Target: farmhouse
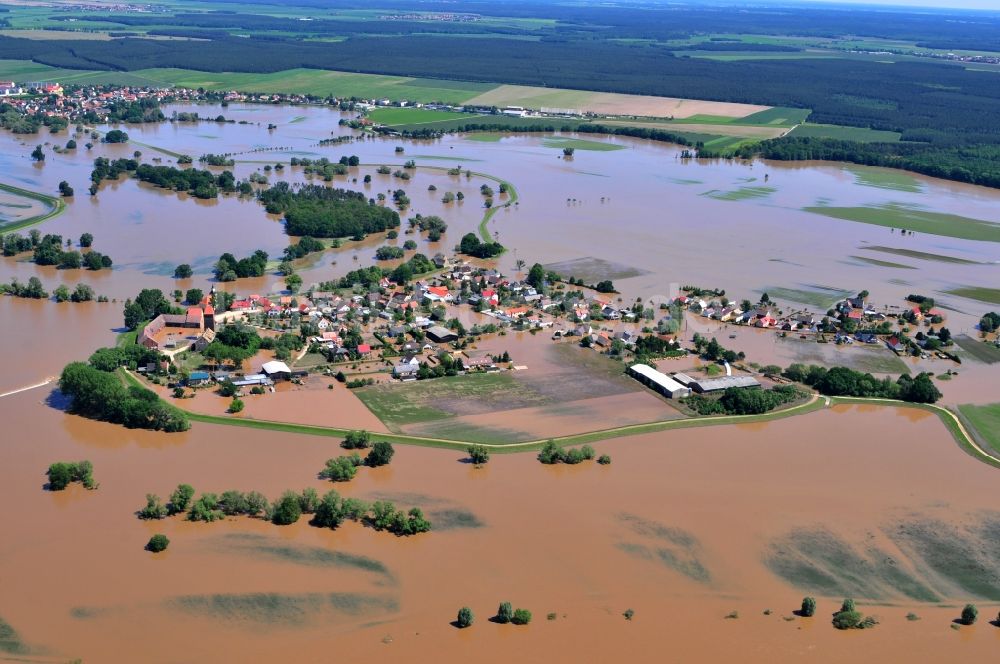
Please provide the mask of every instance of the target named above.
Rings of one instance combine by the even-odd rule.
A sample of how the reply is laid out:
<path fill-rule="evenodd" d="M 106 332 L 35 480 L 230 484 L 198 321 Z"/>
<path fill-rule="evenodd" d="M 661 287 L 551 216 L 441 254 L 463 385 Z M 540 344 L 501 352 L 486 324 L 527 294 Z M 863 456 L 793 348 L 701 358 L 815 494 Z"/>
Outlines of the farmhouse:
<path fill-rule="evenodd" d="M 426 331 L 426 336 L 433 341 L 439 343 L 449 342 L 457 340 L 458 336 L 450 330 L 441 326 L 437 325 L 429 327 Z"/>
<path fill-rule="evenodd" d="M 628 370 L 629 374 L 650 388 L 671 399 L 690 396 L 691 389 L 683 385 L 669 376 L 645 364 L 634 364 Z"/>
<path fill-rule="evenodd" d="M 292 373 L 291 369 L 283 362 L 275 360 L 264 363 L 261 368 L 261 373 L 265 375 L 270 379 L 274 381 L 281 380 L 290 380 Z"/>

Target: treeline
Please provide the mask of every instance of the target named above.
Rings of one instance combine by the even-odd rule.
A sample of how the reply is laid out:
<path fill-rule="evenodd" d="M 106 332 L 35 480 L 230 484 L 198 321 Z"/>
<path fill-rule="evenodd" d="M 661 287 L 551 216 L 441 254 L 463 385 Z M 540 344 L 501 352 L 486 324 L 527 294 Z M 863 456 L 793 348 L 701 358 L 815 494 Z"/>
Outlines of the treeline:
<path fill-rule="evenodd" d="M 931 374 L 921 372 L 915 378 L 903 373 L 895 382 L 888 377 L 878 379 L 870 374 L 857 371 L 844 367 L 827 368 L 815 365 L 792 364 L 782 373 L 786 378 L 808 385 L 825 395 L 893 399 L 916 403 L 934 403 L 943 396 L 931 380 Z"/>
<path fill-rule="evenodd" d="M 15 233 L 0 235 L 0 244 L 4 256 L 14 256 L 25 252 L 34 251 L 32 259 L 37 265 L 53 265 L 66 269 L 77 269 L 83 267 L 94 271 L 111 267 L 113 263 L 111 258 L 95 251 L 83 253 L 75 250 L 64 250 L 63 237 L 54 233 L 42 236 L 38 230 L 32 230 L 27 237 Z M 80 246 L 86 248 L 92 246 L 93 236 L 85 232 L 80 239 Z"/>
<path fill-rule="evenodd" d="M 417 253 L 408 260 L 390 271 L 383 271 L 378 265 L 351 271 L 337 281 L 322 282 L 319 290 L 347 289 L 357 285 L 367 288 L 378 285 L 382 278 L 385 277 L 397 284 L 406 284 L 417 276 L 436 270 L 437 266 L 423 254 Z"/>
<path fill-rule="evenodd" d="M 737 156 L 747 158 L 754 156 L 777 160 L 819 160 L 842 161 L 865 165 L 898 168 L 930 176 L 1000 189 L 1000 145 L 941 146 L 924 143 L 891 142 L 885 143 L 866 143 L 822 138 L 789 136 L 741 147 L 736 151 Z"/>
<path fill-rule="evenodd" d="M 801 392 L 793 386 L 787 385 L 781 385 L 768 390 L 754 389 L 727 388 L 719 398 L 697 394 L 683 399 L 683 403 L 693 409 L 700 415 L 740 415 L 761 414 L 769 412 L 780 406 L 794 401 L 802 396 Z"/>
<path fill-rule="evenodd" d="M 269 189 L 258 192 L 258 198 L 271 214 L 284 214 L 287 234 L 295 236 L 309 236 L 315 238 L 351 237 L 362 240 L 366 234 L 386 231 L 400 226 L 398 212 L 375 205 L 374 201 L 366 199 L 363 193 L 317 185 L 307 185 L 294 190 L 288 182 L 278 182 Z"/>
<path fill-rule="evenodd" d="M 72 362 L 63 369 L 59 382 L 60 391 L 70 399 L 70 410 L 85 417 L 124 425 L 129 428 L 140 428 L 175 432 L 187 430 L 190 426 L 187 417 L 184 413 L 160 400 L 156 393 L 138 386 L 125 386 L 120 377 L 114 373 L 103 371 L 83 362 Z"/>

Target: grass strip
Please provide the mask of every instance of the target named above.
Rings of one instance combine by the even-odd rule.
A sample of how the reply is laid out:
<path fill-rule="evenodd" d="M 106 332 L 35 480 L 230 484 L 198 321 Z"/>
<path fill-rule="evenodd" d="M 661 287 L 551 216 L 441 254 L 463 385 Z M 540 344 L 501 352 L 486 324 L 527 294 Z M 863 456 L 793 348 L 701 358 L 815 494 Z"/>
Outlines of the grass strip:
<path fill-rule="evenodd" d="M 65 210 L 65 202 L 60 198 L 24 189 L 10 185 L 0 183 L 0 190 L 44 203 L 50 206 L 50 210 L 46 213 L 8 224 L 0 227 L 0 231 L 5 233 L 20 230 L 43 222 L 59 215 Z"/>

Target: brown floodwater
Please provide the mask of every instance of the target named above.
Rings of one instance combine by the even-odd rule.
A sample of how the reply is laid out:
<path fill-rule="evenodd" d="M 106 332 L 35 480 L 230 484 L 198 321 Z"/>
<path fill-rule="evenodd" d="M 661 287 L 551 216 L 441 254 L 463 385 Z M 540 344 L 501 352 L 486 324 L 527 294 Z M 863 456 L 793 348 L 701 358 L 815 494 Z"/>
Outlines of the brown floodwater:
<path fill-rule="evenodd" d="M 164 496 L 180 481 L 204 491 L 253 488 L 273 497 L 286 488 L 330 488 L 315 473 L 339 450 L 332 440 L 205 425 L 175 436 L 128 430 L 63 414 L 46 405 L 40 390 L 3 399 L 8 430 L 22 432 L 0 445 L 0 479 L 6 504 L 0 566 L 6 571 L 0 613 L 34 654 L 91 661 L 322 660 L 332 651 L 349 652 L 351 661 L 417 660 L 476 661 L 662 661 L 665 646 L 685 660 L 781 661 L 807 655 L 817 661 L 842 661 L 844 657 L 901 661 L 988 657 L 1000 643 L 1000 632 L 986 622 L 998 606 L 928 575 L 943 604 L 927 604 L 899 592 L 855 593 L 863 610 L 883 623 L 869 633 L 838 633 L 826 618 L 841 598 L 780 577 L 766 562 L 791 533 L 818 528 L 859 551 L 877 545 L 905 569 L 918 568 L 925 560 L 896 547 L 895 529 L 929 519 L 957 525 L 983 517 L 995 520 L 996 471 L 959 452 L 938 420 L 888 408 L 840 408 L 763 425 L 683 430 L 596 443 L 597 452 L 613 455 L 611 466 L 542 467 L 530 454 L 496 456 L 481 470 L 461 462 L 462 453 L 400 446 L 390 467 L 361 470 L 352 483 L 335 486 L 344 495 L 422 506 L 439 528 L 423 536 L 401 539 L 350 523 L 333 532 L 300 524 L 283 528 L 244 518 L 197 525 L 174 519 L 149 524 L 134 518 L 148 491 Z M 43 470 L 53 459 L 91 459 L 100 489 L 45 493 Z M 502 599 L 534 611 L 533 624 L 519 629 L 486 621 Z M 982 623 L 955 633 L 949 625 L 963 602 L 978 599 Z M 820 597 L 818 617 L 786 621 L 805 593 Z M 459 632 L 448 623 L 463 604 L 472 607 L 478 620 L 472 629 Z M 141 549 L 154 531 L 171 537 L 169 552 L 155 557 Z M 620 615 L 630 607 L 636 615 L 630 623 Z M 846 570 L 867 579 L 867 569 Z M 911 610 L 923 620 L 906 621 Z"/>
<path fill-rule="evenodd" d="M 545 467 L 530 454 L 498 455 L 476 470 L 456 452 L 400 446 L 390 467 L 361 471 L 341 494 L 423 507 L 437 527 L 431 534 L 403 539 L 350 523 L 335 531 L 238 519 L 210 524 L 135 519 L 148 491 L 165 498 L 180 481 L 204 491 L 330 488 L 316 474 L 340 450 L 333 439 L 197 424 L 187 433 L 169 435 L 129 430 L 68 415 L 50 385 L 1 398 L 0 495 L 5 505 L 0 542 L 0 617 L 16 630 L 30 656 L 91 661 L 316 661 L 347 652 L 351 661 L 632 661 L 692 660 L 931 661 L 988 657 L 1000 646 L 1000 630 L 985 622 L 997 613 L 997 472 L 962 453 L 937 419 L 917 410 L 843 407 L 765 424 L 678 430 L 596 443 L 614 464 Z M 0 394 L 56 376 L 63 365 L 115 340 L 123 300 L 142 288 L 209 288 L 211 263 L 223 252 L 245 255 L 260 247 L 276 257 L 288 243 L 280 222 L 251 200 L 199 201 L 128 180 L 104 184 L 96 199 L 85 194 L 94 156 L 131 156 L 174 162 L 168 153 L 238 153 L 237 178 L 291 157 L 358 155 L 365 164 L 333 183 L 375 194 L 403 187 L 417 212 L 444 216 L 450 227 L 440 243 L 400 232 L 428 255 L 450 248 L 482 219 L 481 178 L 419 168 L 409 183 L 374 173 L 374 163 L 461 166 L 514 182 L 520 203 L 497 213 L 489 227 L 510 250 L 499 262 L 510 273 L 516 260 L 550 263 L 600 257 L 628 303 L 636 296 L 660 301 L 682 283 L 724 288 L 736 300 L 773 288 L 870 290 L 878 304 L 898 304 L 908 292 L 939 295 L 953 333 L 969 332 L 988 305 L 940 293 L 956 285 L 996 286 L 1000 253 L 992 243 L 889 233 L 888 229 L 810 215 L 803 206 L 903 205 L 994 221 L 1000 216 L 1000 192 L 917 177 L 910 192 L 871 187 L 844 165 L 681 161 L 678 147 L 622 138 L 584 137 L 623 148 L 612 152 L 578 149 L 571 160 L 543 136 L 518 135 L 487 143 L 458 136 L 422 142 L 382 139 L 319 147 L 319 140 L 351 132 L 337 125 L 341 113 L 320 107 L 205 106 L 187 109 L 250 123 L 128 126 L 135 144 L 53 153 L 39 166 L 27 157 L 38 142 L 66 143 L 68 133 L 23 138 L 0 132 L 0 174 L 10 184 L 53 194 L 62 179 L 78 191 L 65 213 L 37 227 L 44 233 L 94 234 L 94 248 L 113 257 L 116 269 L 95 273 L 38 267 L 20 257 L 0 259 L 0 281 L 38 276 L 48 288 L 85 282 L 117 302 L 78 304 L 0 299 Z M 672 406 L 640 390 L 589 396 L 567 375 L 572 404 L 468 415 L 470 426 L 515 429 L 542 436 L 671 416 Z M 348 390 L 313 379 L 251 401 L 245 415 L 378 430 L 382 427 Z M 690 316 L 681 336 L 710 333 L 759 364 L 835 358 L 858 367 L 869 361 L 861 348 L 822 348 L 751 329 L 731 330 Z M 510 334 L 485 341 L 477 351 L 510 351 L 527 386 L 562 368 L 547 335 Z M 382 238 L 370 238 L 305 260 L 300 271 L 307 283 L 330 279 L 371 263 Z M 1000 401 L 992 368 L 968 361 L 943 389 L 948 403 Z M 44 469 L 55 460 L 92 460 L 101 489 L 46 493 Z M 883 623 L 870 632 L 838 633 L 825 618 L 848 593 Z M 486 621 L 502 599 L 534 611 L 532 625 L 519 629 Z M 949 624 L 966 600 L 979 603 L 981 624 L 954 632 Z M 885 254 L 864 247 L 886 247 L 973 260 L 960 264 Z M 280 289 L 280 276 L 224 284 L 242 294 Z M 821 598 L 818 618 L 787 620 L 805 593 Z M 775 190 L 757 198 L 724 201 L 707 194 L 765 185 Z M 141 548 L 155 531 L 169 535 L 172 547 L 156 557 Z M 474 608 L 476 625 L 462 632 L 448 625 L 463 604 Z M 188 407 L 216 414 L 225 401 L 202 393 Z M 197 275 L 182 282 L 170 278 L 176 264 L 192 263 Z M 943 371 L 949 364 L 906 360 L 911 371 Z M 445 190 L 466 193 L 463 204 L 441 204 Z M 910 270 L 856 260 L 856 255 L 910 265 Z M 305 182 L 299 168 L 269 177 Z M 955 577 L 970 559 L 976 582 Z"/>

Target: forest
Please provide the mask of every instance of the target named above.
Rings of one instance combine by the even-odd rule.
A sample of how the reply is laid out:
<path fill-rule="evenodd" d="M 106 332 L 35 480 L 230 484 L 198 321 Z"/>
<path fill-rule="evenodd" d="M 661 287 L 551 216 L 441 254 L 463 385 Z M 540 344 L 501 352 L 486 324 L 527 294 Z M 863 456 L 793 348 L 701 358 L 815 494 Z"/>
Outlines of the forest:
<path fill-rule="evenodd" d="M 381 232 L 400 226 L 399 214 L 393 210 L 378 206 L 359 192 L 330 188 L 319 185 L 307 185 L 295 190 L 286 182 L 278 182 L 269 189 L 259 192 L 258 197 L 270 214 L 284 214 L 287 234 L 294 236 L 309 236 L 313 238 L 328 238 L 351 237 L 362 240 L 366 234 Z"/>

